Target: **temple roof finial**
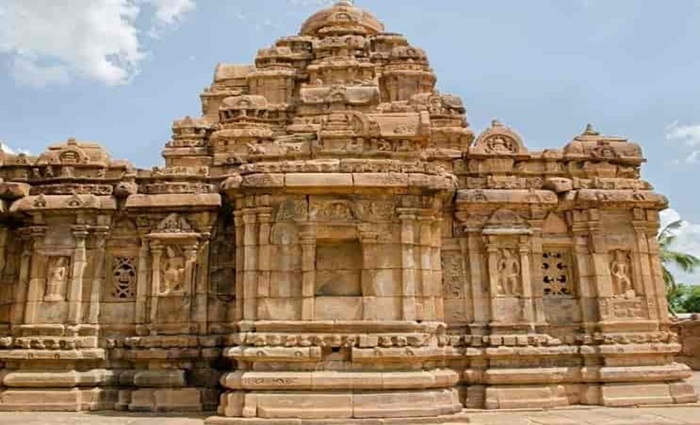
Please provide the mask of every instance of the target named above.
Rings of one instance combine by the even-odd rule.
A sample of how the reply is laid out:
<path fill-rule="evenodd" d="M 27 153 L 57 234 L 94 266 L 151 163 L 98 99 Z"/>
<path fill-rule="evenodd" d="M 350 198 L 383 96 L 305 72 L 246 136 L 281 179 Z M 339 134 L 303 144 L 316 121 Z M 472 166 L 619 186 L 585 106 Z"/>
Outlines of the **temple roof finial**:
<path fill-rule="evenodd" d="M 600 135 L 600 133 L 594 129 L 593 125 L 589 123 L 588 123 L 582 135 L 595 136 L 596 136 Z"/>

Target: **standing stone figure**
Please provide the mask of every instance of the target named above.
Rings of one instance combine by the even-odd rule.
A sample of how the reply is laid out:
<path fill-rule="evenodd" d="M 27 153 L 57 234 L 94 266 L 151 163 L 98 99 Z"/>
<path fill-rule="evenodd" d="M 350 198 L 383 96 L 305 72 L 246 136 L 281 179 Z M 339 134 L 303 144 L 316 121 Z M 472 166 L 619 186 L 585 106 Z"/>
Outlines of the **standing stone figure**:
<path fill-rule="evenodd" d="M 497 266 L 498 274 L 498 284 L 499 294 L 504 295 L 513 295 L 517 294 L 518 288 L 518 283 L 520 275 L 520 264 L 518 259 L 510 249 L 503 249 L 499 251 L 499 257 Z"/>
<path fill-rule="evenodd" d="M 615 295 L 622 295 L 626 297 L 634 297 L 635 294 L 629 274 L 629 264 L 627 255 L 622 251 L 617 250 L 613 254 L 613 259 L 610 264 L 610 270 L 612 277 L 613 290 Z"/>
<path fill-rule="evenodd" d="M 60 257 L 52 261 L 54 262 L 49 267 L 44 300 L 53 302 L 65 300 L 65 291 L 68 279 L 68 267 L 66 257 Z"/>
<path fill-rule="evenodd" d="M 175 292 L 182 290 L 185 278 L 185 271 L 186 271 L 184 259 L 179 255 L 177 253 L 173 247 L 167 247 L 166 252 L 166 259 L 162 271 L 162 289 L 159 295 L 169 295 Z"/>

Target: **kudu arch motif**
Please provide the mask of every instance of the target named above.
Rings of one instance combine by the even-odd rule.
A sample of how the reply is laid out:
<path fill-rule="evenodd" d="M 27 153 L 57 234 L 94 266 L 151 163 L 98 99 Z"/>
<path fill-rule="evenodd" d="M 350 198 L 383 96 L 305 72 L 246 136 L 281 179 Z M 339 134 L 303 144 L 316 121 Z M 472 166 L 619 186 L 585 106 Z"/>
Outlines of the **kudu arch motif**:
<path fill-rule="evenodd" d="M 210 423 L 284 423 L 322 418 L 361 423 L 377 418 L 458 418 L 463 408 L 551 407 L 572 404 L 628 405 L 690 402 L 697 397 L 685 381 L 689 369 L 672 361 L 679 347 L 669 323 L 656 241 L 658 213 L 668 202 L 638 176 L 643 159 L 639 146 L 622 138 L 603 136 L 590 127 L 563 148 L 529 152 L 519 134 L 497 121 L 475 138 L 459 97 L 438 92 L 426 54 L 398 34 L 385 32 L 382 23 L 368 12 L 342 1 L 309 17 L 297 36 L 286 37 L 258 53 L 254 65 L 217 65 L 213 84 L 201 94 L 202 117 L 177 120 L 164 151 L 165 166 L 139 171 L 127 162 L 113 160 L 100 145 L 72 140 L 51 146 L 40 156 L 0 154 L 2 296 L 0 306 L 0 409 L 179 411 L 217 410 Z"/>

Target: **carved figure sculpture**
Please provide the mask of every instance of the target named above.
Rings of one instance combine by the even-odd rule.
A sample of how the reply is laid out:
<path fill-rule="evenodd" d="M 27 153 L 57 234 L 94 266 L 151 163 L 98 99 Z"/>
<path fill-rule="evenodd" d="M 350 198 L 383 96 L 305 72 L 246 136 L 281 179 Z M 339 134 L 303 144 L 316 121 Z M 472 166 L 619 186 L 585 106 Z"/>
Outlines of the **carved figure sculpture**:
<path fill-rule="evenodd" d="M 68 279 L 68 262 L 66 257 L 59 257 L 51 259 L 48 271 L 44 300 L 52 302 L 65 300 L 65 292 Z"/>
<path fill-rule="evenodd" d="M 519 281 L 521 270 L 519 259 L 516 256 L 511 249 L 501 249 L 499 252 L 499 256 L 497 264 L 498 276 L 498 284 L 499 294 L 504 295 L 514 295 L 518 293 Z"/>
<path fill-rule="evenodd" d="M 166 258 L 162 267 L 162 287 L 161 285 L 160 295 L 170 295 L 182 291 L 184 285 L 186 268 L 184 258 L 176 252 L 176 248 L 172 247 L 166 247 Z"/>
<path fill-rule="evenodd" d="M 613 258 L 610 264 L 610 270 L 612 278 L 613 290 L 615 295 L 629 297 L 634 297 L 635 293 L 630 276 L 629 255 L 623 251 L 618 250 L 613 252 Z"/>

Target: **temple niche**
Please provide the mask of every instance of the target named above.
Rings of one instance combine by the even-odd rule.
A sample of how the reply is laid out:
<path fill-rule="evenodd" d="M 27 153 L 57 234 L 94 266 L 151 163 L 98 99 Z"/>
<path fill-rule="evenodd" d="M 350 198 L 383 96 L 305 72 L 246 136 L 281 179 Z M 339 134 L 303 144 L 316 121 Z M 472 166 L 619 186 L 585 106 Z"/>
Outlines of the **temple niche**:
<path fill-rule="evenodd" d="M 298 33 L 259 51 L 253 65 L 217 65 L 212 84 L 201 94 L 202 116 L 176 120 L 163 153 L 165 164 L 145 171 L 113 158 L 98 144 L 70 139 L 37 156 L 0 154 L 0 410 L 211 411 L 210 424 L 297 423 L 318 419 L 352 423 L 385 423 L 460 422 L 462 409 L 542 408 L 578 404 L 615 406 L 686 403 L 698 400 L 687 379 L 690 369 L 673 361 L 681 346 L 670 330 L 655 234 L 667 200 L 639 177 L 643 158 L 640 146 L 623 138 L 602 135 L 589 125 L 562 148 L 530 151 L 519 133 L 498 121 L 475 135 L 460 97 L 439 92 L 426 53 L 347 0 L 310 16 Z"/>

